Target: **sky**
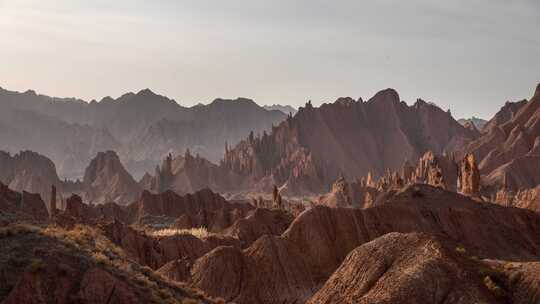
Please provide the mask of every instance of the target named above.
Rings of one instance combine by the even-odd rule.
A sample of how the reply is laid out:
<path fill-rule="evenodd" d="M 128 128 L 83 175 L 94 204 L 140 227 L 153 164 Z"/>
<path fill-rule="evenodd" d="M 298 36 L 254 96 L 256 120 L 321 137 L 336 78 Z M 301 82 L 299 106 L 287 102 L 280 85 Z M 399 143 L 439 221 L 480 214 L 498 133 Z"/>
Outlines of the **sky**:
<path fill-rule="evenodd" d="M 489 119 L 507 100 L 513 101 L 531 97 L 540 77 L 540 1 L 536 0 L 295 0 L 114 0 L 0 0 L 0 87 L 20 91 L 31 89 L 50 96 L 82 98 L 88 100 L 119 96 L 127 92 L 149 88 L 186 106 L 210 102 L 216 98 L 248 97 L 260 104 L 287 104 L 297 107 L 310 100 L 316 105 L 344 96 L 367 99 L 384 88 L 394 88 L 407 103 L 412 104 L 418 98 L 433 102 L 445 110 L 449 108 L 456 118 L 475 116 Z"/>

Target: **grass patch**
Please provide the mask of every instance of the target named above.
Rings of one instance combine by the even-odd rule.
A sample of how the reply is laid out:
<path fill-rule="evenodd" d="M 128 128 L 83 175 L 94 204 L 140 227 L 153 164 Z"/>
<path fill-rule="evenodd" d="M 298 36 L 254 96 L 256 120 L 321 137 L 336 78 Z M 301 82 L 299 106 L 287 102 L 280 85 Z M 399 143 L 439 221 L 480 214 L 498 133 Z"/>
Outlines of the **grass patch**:
<path fill-rule="evenodd" d="M 206 228 L 202 227 L 198 228 L 186 229 L 162 229 L 148 232 L 150 233 L 148 234 L 154 237 L 163 237 L 179 235 L 192 235 L 200 239 L 204 239 L 212 236 L 216 236 L 217 234 L 209 232 Z"/>
<path fill-rule="evenodd" d="M 461 254 L 465 254 L 466 252 L 466 248 L 465 250 L 464 246 L 461 245 L 457 247 L 456 246 L 455 251 Z"/>
<path fill-rule="evenodd" d="M 187 299 L 193 299 L 193 303 L 206 302 L 214 303 L 212 300 L 183 283 L 173 282 L 161 276 L 148 267 L 144 267 L 130 260 L 123 251 L 105 236 L 99 228 L 82 225 L 78 225 L 68 230 L 55 226 L 49 226 L 45 228 L 23 225 L 11 225 L 0 229 L 0 235 L 11 239 L 2 240 L 4 252 L 13 252 L 0 257 L 0 267 L 14 267 L 13 271 L 23 271 L 43 275 L 47 272 L 55 270 L 62 276 L 79 275 L 87 269 L 98 267 L 116 278 L 125 282 L 135 289 L 138 294 L 148 296 L 148 303 L 182 303 Z M 0 303 L 10 292 L 13 286 L 5 286 L 0 292 Z M 198 234 L 205 235 L 209 233 Z M 181 233 L 189 233 L 185 231 Z"/>

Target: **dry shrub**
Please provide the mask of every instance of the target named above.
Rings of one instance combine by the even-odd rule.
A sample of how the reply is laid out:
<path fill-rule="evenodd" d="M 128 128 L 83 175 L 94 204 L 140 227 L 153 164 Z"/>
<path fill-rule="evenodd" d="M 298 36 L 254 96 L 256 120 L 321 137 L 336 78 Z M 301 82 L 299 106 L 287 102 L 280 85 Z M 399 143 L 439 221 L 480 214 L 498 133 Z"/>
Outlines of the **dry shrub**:
<path fill-rule="evenodd" d="M 200 239 L 204 239 L 213 236 L 217 235 L 216 234 L 209 232 L 206 228 L 202 227 L 198 228 L 186 229 L 165 229 L 157 230 L 149 232 L 150 235 L 154 237 L 163 237 L 179 235 L 192 235 Z"/>

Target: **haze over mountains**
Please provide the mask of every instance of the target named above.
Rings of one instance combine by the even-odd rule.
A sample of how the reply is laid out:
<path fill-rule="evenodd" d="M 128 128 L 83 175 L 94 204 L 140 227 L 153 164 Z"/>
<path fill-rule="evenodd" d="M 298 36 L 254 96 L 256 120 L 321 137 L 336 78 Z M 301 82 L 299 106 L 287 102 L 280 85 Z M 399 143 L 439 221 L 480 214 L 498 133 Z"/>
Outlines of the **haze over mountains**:
<path fill-rule="evenodd" d="M 268 130 L 287 116 L 279 111 L 267 111 L 249 99 L 239 98 L 235 100 L 217 99 L 207 105 L 199 105 L 189 108 L 183 107 L 172 100 L 146 89 L 136 93 L 127 93 L 116 99 L 107 97 L 98 102 L 92 101 L 88 103 L 81 100 L 68 98 L 54 98 L 37 94 L 32 91 L 21 93 L 1 89 L 0 94 L 0 149 L 15 153 L 21 150 L 32 150 L 48 156 L 55 162 L 60 176 L 68 178 L 81 178 L 87 164 L 98 152 L 115 149 L 131 173 L 138 179 L 146 172 L 152 172 L 157 164 L 169 153 L 178 154 L 188 149 L 215 162 L 222 158 L 225 143 L 236 143 L 251 131 L 260 132 Z"/>
<path fill-rule="evenodd" d="M 91 103 L 74 100 L 59 100 L 28 93 L 3 92 L 4 109 L 12 115 L 3 114 L 2 139 L 12 140 L 8 146 L 29 145 L 55 153 L 55 157 L 80 160 L 82 180 L 61 179 L 52 156 L 27 150 L 12 154 L 0 151 L 0 227 L 0 261 L 5 279 L 0 279 L 0 302 L 5 303 L 35 303 L 34 297 L 54 299 L 46 303 L 68 302 L 75 297 L 86 303 L 103 303 L 107 298 L 122 303 L 144 303 L 168 301 L 174 303 L 337 303 L 540 303 L 540 167 L 540 84 L 529 100 L 507 103 L 480 129 L 473 119 L 462 124 L 434 104 L 420 99 L 411 105 L 404 103 L 394 89 L 383 89 L 367 101 L 342 98 L 316 108 L 309 102 L 294 115 L 265 110 L 248 99 L 216 100 L 212 104 L 185 108 L 148 90 Z M 217 147 L 223 135 L 237 138 L 236 143 L 225 141 L 216 163 L 203 156 L 203 147 Z M 128 171 L 143 168 L 142 162 L 154 163 L 139 180 Z M 261 132 L 245 129 L 247 125 L 261 128 Z M 14 118 L 36 119 L 26 124 Z M 56 138 L 56 130 L 65 137 Z"/>

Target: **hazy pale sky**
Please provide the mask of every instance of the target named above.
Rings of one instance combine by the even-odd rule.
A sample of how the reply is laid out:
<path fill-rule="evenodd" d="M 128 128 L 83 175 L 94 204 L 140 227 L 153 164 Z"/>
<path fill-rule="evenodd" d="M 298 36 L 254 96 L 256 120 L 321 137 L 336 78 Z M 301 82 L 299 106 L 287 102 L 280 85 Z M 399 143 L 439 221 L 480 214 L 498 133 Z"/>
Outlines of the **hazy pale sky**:
<path fill-rule="evenodd" d="M 333 101 L 340 96 L 368 98 L 381 89 L 392 87 L 410 104 L 420 97 L 452 111 L 456 118 L 475 115 L 488 119 L 508 100 L 529 98 L 540 79 L 540 0 L 327 0 L 227 0 L 114 0 L 0 0 L 0 87 L 21 91 L 31 89 L 52 96 L 98 99 L 108 95 L 116 97 L 126 92 L 149 88 L 184 105 L 209 102 L 217 97 L 232 98 L 240 96 L 252 98 L 260 104 L 280 103 L 300 106 L 310 99 L 316 104 Z"/>

